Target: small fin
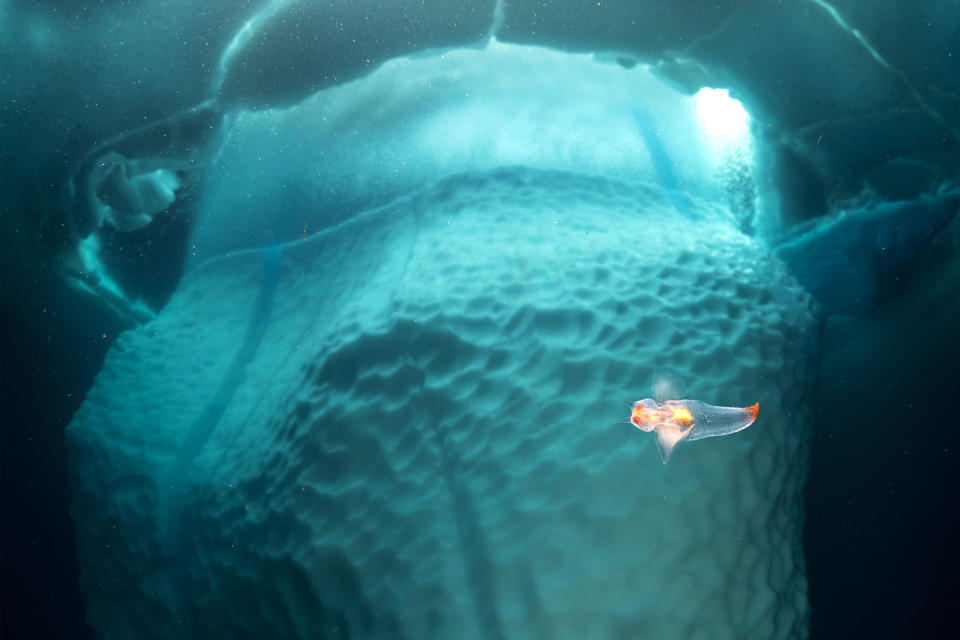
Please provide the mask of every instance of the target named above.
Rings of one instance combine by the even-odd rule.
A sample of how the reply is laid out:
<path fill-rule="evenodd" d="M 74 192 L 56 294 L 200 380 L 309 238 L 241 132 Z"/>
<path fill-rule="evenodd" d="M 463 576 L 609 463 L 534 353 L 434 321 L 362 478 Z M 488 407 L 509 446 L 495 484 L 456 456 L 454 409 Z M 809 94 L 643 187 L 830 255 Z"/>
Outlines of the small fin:
<path fill-rule="evenodd" d="M 682 432 L 676 429 L 664 428 L 657 428 L 655 432 L 656 434 L 656 441 L 659 453 L 663 464 L 667 464 L 676 446 L 685 439 L 690 432 L 689 429 Z"/>
<path fill-rule="evenodd" d="M 683 399 L 687 392 L 687 385 L 682 376 L 670 370 L 665 369 L 655 370 L 651 379 L 651 385 L 654 399 L 658 402 Z"/>

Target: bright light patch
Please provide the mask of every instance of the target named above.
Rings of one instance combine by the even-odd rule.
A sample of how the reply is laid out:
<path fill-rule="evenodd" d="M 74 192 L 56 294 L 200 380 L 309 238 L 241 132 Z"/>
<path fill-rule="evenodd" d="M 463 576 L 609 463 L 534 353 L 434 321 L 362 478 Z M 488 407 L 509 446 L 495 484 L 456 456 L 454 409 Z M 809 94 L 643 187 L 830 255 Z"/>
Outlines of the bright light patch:
<path fill-rule="evenodd" d="M 91 234 L 78 244 L 78 254 L 86 272 L 90 276 L 90 280 L 98 287 L 115 296 L 124 297 L 124 293 L 117 283 L 108 275 L 100 258 L 101 245 L 96 234 Z"/>
<path fill-rule="evenodd" d="M 730 142 L 739 141 L 747 137 L 749 133 L 749 115 L 740 102 L 730 96 L 726 89 L 702 88 L 694 97 L 698 117 L 703 131 L 708 136 Z"/>

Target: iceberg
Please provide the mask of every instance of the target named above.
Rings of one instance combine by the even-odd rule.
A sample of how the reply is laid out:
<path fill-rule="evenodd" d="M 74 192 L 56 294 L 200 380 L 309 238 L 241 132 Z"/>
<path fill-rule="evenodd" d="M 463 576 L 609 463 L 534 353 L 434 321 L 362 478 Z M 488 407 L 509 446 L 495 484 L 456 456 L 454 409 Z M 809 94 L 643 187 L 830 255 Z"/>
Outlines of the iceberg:
<path fill-rule="evenodd" d="M 881 15 L 848 3 L 653 3 L 493 2 L 267 2 L 208 10 L 195 2 L 141 3 L 90 10 L 86 30 L 16 3 L 4 4 L 0 26 L 12 36 L 0 43 L 10 74 L 30 89 L 44 77 L 73 77 L 77 95 L 35 90 L 30 119 L 12 105 L 0 125 L 26 156 L 3 180 L 27 176 L 44 187 L 23 211 L 43 210 L 50 260 L 71 283 L 101 300 L 127 322 L 66 432 L 81 583 L 89 623 L 102 638 L 282 637 L 549 638 L 620 637 L 803 638 L 809 631 L 802 502 L 824 321 L 839 314 L 870 314 L 945 229 L 957 229 L 958 80 L 942 51 L 951 36 L 904 11 Z M 661 395 L 649 380 L 665 369 L 687 380 L 689 396 L 716 407 L 764 406 L 748 430 L 686 450 L 664 467 L 637 429 L 620 424 L 624 400 Z M 165 237 L 185 238 L 164 256 L 169 285 L 152 280 L 155 263 L 130 267 L 131 248 Z M 931 24 L 955 24 L 951 8 L 927 8 Z M 69 136 L 47 124 L 56 117 L 70 122 Z M 903 37 L 884 37 L 896 19 Z"/>
<path fill-rule="evenodd" d="M 268 250 L 242 250 L 212 259 L 190 272 L 158 319 L 121 336 L 69 431 L 77 496 L 75 511 L 91 622 L 106 636 L 199 637 L 208 628 L 282 637 L 394 634 L 409 637 L 579 637 L 645 630 L 661 636 L 696 627 L 714 637 L 740 637 L 746 628 L 772 636 L 801 635 L 807 624 L 798 508 L 818 323 L 810 299 L 774 257 L 729 223 L 725 211 L 694 200 L 697 225 L 679 217 L 668 198 L 656 187 L 558 171 L 505 168 L 452 176 L 402 202 L 371 210 L 306 239 Z M 647 386 L 654 368 L 668 365 L 695 377 L 690 390 L 703 396 L 759 398 L 765 413 L 744 439 L 719 439 L 714 447 L 691 450 L 664 468 L 647 442 L 610 423 L 621 413 L 619 395 Z M 722 591 L 724 605 L 686 610 L 691 595 Z M 104 550 L 103 533 L 116 518 L 124 522 Z M 108 573 L 117 589 L 98 586 Z"/>
<path fill-rule="evenodd" d="M 75 509 L 91 623 L 104 635 L 196 638 L 212 627 L 238 634 L 285 637 L 394 634 L 407 637 L 605 637 L 642 629 L 664 636 L 699 627 L 714 637 L 802 635 L 807 625 L 799 501 L 819 321 L 813 301 L 768 248 L 743 231 L 756 213 L 733 208 L 727 168 L 749 174 L 752 143 L 746 129 L 724 146 L 702 122 L 696 98 L 677 92 L 640 66 L 629 70 L 593 58 L 493 43 L 490 47 L 388 63 L 368 78 L 317 94 L 291 109 L 231 116 L 221 153 L 205 174 L 194 237 L 196 256 L 170 302 L 154 320 L 120 336 L 68 433 L 77 499 Z M 653 371 L 668 367 L 691 380 L 690 392 L 720 402 L 748 396 L 764 404 L 764 417 L 747 436 L 687 455 L 665 471 L 645 442 L 615 424 L 622 395 L 647 392 Z M 728 605 L 684 611 L 689 597 L 718 590 Z M 105 553 L 101 534 L 112 517 L 124 520 Z M 361 108 L 370 131 L 344 125 Z M 117 591 L 93 586 L 113 574 Z M 550 75 L 562 61 L 566 78 Z"/>

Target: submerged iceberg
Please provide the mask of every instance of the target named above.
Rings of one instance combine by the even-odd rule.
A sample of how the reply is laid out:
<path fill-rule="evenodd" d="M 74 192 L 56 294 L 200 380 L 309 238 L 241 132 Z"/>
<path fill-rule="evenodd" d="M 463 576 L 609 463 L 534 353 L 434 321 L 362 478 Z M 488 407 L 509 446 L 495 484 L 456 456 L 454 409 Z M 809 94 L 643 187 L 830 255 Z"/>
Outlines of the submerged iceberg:
<path fill-rule="evenodd" d="M 225 52 L 213 99 L 174 122 L 176 131 L 204 131 L 204 148 L 184 155 L 148 148 L 149 216 L 189 191 L 192 217 L 184 277 L 156 317 L 119 336 L 68 433 L 83 592 L 93 627 L 104 638 L 293 637 L 587 637 L 804 638 L 809 625 L 801 541 L 801 494 L 822 314 L 848 302 L 821 265 L 851 263 L 830 228 L 857 228 L 857 260 L 874 250 L 872 225 L 892 221 L 906 232 L 902 262 L 957 212 L 951 184 L 912 203 L 888 205 L 883 216 L 849 215 L 792 238 L 788 232 L 801 204 L 779 194 L 791 155 L 811 141 L 807 131 L 792 146 L 765 139 L 724 91 L 694 92 L 707 71 L 682 55 L 649 68 L 630 52 L 593 56 L 499 43 L 392 58 L 396 50 L 345 62 L 346 84 L 321 76 L 269 80 L 263 70 L 284 59 L 270 44 L 291 5 L 272 4 L 249 20 Z M 664 468 L 645 437 L 621 424 L 625 401 L 649 396 L 651 376 L 665 368 L 687 379 L 690 396 L 720 406 L 759 401 L 763 409 L 751 430 L 690 449 Z M 98 157 L 161 137 L 153 128 L 96 149 L 78 170 L 76 184 L 85 188 Z M 553 28 L 517 2 L 517 15 L 493 26 L 517 41 L 527 19 L 549 45 Z M 619 51 L 573 29 L 567 48 Z M 395 43 L 400 53 L 472 39 L 458 33 L 415 47 Z M 879 275 L 867 273 L 852 294 L 873 295 Z M 86 189 L 109 207 L 111 190 Z M 772 99 L 743 92 L 764 109 Z M 940 178 L 924 171 L 923 190 Z M 251 90 L 240 70 L 261 82 Z M 725 17 L 735 31 L 739 9 Z M 114 289 L 115 302 L 135 298 Z"/>
<path fill-rule="evenodd" d="M 121 336 L 69 432 L 78 494 L 75 508 L 91 622 L 107 636 L 199 637 L 212 627 L 230 635 L 289 637 L 578 637 L 636 632 L 721 637 L 802 635 L 806 622 L 798 508 L 816 326 L 809 299 L 776 261 L 707 205 L 697 203 L 697 224 L 679 217 L 656 189 L 568 173 L 505 169 L 452 177 L 401 204 L 375 210 L 302 242 L 214 259 L 188 274 L 172 302 L 154 322 Z M 667 366 L 695 377 L 690 392 L 720 399 L 759 398 L 764 418 L 747 436 L 691 450 L 663 468 L 648 441 L 612 421 L 623 412 L 620 396 L 647 387 L 654 369 Z M 716 599 L 689 610 L 692 594 Z"/>
<path fill-rule="evenodd" d="M 742 230 L 748 221 L 730 207 L 731 175 L 749 171 L 749 134 L 742 128 L 726 143 L 697 125 L 697 99 L 677 93 L 644 71 L 567 56 L 567 81 L 553 83 L 557 97 L 581 86 L 585 96 L 563 102 L 536 86 L 522 99 L 489 81 L 531 85 L 564 54 L 500 45 L 389 65 L 370 78 L 316 96 L 284 112 L 239 115 L 206 181 L 193 245 L 199 256 L 158 318 L 120 337 L 68 433 L 74 464 L 75 512 L 91 621 L 105 636 L 198 637 L 210 629 L 269 637 L 576 637 L 643 632 L 718 637 L 801 635 L 807 622 L 798 505 L 817 324 L 809 296 L 766 249 Z M 692 395 L 729 403 L 759 398 L 764 418 L 747 436 L 696 450 L 664 469 L 647 442 L 619 424 L 623 398 L 648 393 L 652 373 L 665 367 L 689 377 Z M 395 97 L 364 132 L 344 128 L 338 115 L 375 102 L 378 93 Z M 586 84 L 606 74 L 632 80 L 599 100 Z M 437 108 L 424 110 L 420 84 L 405 99 L 393 90 L 416 79 L 433 87 Z"/>

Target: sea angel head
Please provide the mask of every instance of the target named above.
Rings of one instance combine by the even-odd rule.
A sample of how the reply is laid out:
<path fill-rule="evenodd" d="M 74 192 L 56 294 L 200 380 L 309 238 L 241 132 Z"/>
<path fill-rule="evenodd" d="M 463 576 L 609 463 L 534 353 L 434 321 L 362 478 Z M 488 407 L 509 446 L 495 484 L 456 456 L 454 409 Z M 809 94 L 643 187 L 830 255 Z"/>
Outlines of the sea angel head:
<path fill-rule="evenodd" d="M 631 410 L 630 423 L 641 430 L 647 432 L 651 431 L 661 422 L 661 418 L 657 403 L 651 399 L 645 399 L 633 403 Z"/>

